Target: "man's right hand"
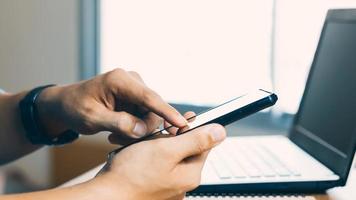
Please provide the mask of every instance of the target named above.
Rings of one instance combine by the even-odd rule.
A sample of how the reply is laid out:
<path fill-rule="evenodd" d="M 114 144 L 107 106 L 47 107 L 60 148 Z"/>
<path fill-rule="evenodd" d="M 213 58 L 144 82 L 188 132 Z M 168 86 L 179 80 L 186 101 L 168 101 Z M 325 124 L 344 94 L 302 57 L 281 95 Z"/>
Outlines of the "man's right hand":
<path fill-rule="evenodd" d="M 162 138 L 142 142 L 129 146 L 116 155 L 109 170 L 91 181 L 98 186 L 103 192 L 101 199 L 138 199 L 142 200 L 147 199 L 183 199 L 186 192 L 196 188 L 200 183 L 202 169 L 210 149 L 222 142 L 226 136 L 226 131 L 221 125 L 211 124 L 193 130 L 179 136 Z"/>

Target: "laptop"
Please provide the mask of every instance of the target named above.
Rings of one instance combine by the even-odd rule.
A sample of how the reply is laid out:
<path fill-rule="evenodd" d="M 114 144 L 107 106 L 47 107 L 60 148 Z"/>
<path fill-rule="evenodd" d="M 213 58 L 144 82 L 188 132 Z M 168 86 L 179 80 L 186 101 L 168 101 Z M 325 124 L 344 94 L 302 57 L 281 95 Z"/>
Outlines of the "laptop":
<path fill-rule="evenodd" d="M 329 10 L 323 28 L 299 109 L 287 137 L 279 135 L 271 136 L 251 136 L 229 137 L 220 145 L 212 150 L 203 169 L 201 185 L 190 194 L 224 194 L 252 192 L 256 193 L 263 192 L 313 192 L 322 191 L 337 186 L 342 186 L 346 183 L 355 153 L 356 143 L 356 8 L 346 10 Z"/>

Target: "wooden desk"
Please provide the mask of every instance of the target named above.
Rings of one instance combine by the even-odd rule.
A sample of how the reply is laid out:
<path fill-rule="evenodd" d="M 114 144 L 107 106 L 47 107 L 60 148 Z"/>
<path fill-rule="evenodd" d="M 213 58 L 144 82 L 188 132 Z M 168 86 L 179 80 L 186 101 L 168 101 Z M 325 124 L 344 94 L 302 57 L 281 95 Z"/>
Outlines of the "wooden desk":
<path fill-rule="evenodd" d="M 356 169 L 354 168 L 351 172 L 351 174 L 345 187 L 334 188 L 329 190 L 324 194 L 318 194 L 307 196 L 306 196 L 305 200 L 356 200 Z M 61 187 L 69 186 L 72 185 L 80 183 L 88 180 L 94 177 L 97 172 L 101 169 L 102 165 L 101 165 L 89 171 L 66 183 L 60 186 Z M 266 199 L 267 198 L 244 198 L 247 199 L 256 200 L 271 199 L 271 198 L 270 198 Z M 286 199 L 282 197 L 278 197 L 280 198 L 272 198 L 276 200 L 281 200 Z M 287 199 L 292 199 L 294 198 L 285 198 Z M 189 197 L 185 199 L 189 200 Z M 216 199 L 221 199 L 217 197 Z M 227 198 L 222 198 L 222 199 L 226 199 Z"/>

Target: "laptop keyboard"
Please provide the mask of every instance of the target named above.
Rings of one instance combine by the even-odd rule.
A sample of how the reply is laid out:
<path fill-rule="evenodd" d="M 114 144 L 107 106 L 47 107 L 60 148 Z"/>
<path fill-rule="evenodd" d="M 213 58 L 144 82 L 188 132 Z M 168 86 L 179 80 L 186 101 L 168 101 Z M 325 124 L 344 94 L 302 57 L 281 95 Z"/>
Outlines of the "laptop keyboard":
<path fill-rule="evenodd" d="M 214 149 L 209 156 L 208 162 L 213 168 L 220 179 L 230 179 L 234 178 L 237 179 L 258 178 L 262 177 L 267 178 L 286 177 L 290 177 L 301 176 L 301 173 L 285 163 L 274 154 L 265 146 L 258 144 L 248 144 L 248 146 L 243 146 L 239 145 L 238 147 L 227 144 L 223 144 Z"/>

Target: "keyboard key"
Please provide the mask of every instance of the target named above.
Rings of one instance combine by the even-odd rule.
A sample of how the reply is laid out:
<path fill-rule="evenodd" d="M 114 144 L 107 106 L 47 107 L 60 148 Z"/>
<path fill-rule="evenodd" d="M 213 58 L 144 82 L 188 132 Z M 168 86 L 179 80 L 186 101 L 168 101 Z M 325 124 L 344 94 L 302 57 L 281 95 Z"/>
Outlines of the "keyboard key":
<path fill-rule="evenodd" d="M 291 166 L 287 164 L 285 164 L 286 168 L 290 171 L 291 175 L 296 176 L 301 176 L 301 175 L 300 171 Z"/>
<path fill-rule="evenodd" d="M 261 147 L 256 150 L 261 154 L 263 158 L 278 175 L 283 177 L 290 176 L 292 175 L 291 171 L 281 162 L 279 158 L 278 158 L 267 149 L 265 148 L 267 147 L 261 148 Z"/>
<path fill-rule="evenodd" d="M 238 162 L 242 169 L 246 172 L 248 176 L 253 177 L 260 177 L 262 174 L 259 169 L 254 166 L 254 165 L 245 158 L 239 157 L 234 157 L 236 158 L 236 162 Z"/>
<path fill-rule="evenodd" d="M 246 178 L 247 176 L 246 172 L 242 169 L 242 168 L 236 161 L 231 158 L 227 158 L 229 159 L 225 159 L 227 166 L 231 171 L 234 177 L 237 178 Z"/>
<path fill-rule="evenodd" d="M 276 174 L 275 172 L 262 156 L 253 148 L 252 147 L 249 149 L 244 151 L 247 155 L 247 156 L 256 167 L 257 168 L 261 171 L 262 175 L 266 177 L 272 177 L 276 176 Z"/>
<path fill-rule="evenodd" d="M 261 170 L 262 174 L 266 177 L 274 177 L 276 176 L 276 172 L 270 167 L 265 164 L 259 164 L 257 167 Z"/>
<path fill-rule="evenodd" d="M 220 162 L 210 162 L 213 167 L 215 170 L 217 174 L 220 179 L 228 179 L 232 178 L 232 174 L 231 173 L 228 169 L 224 163 Z"/>
<path fill-rule="evenodd" d="M 262 175 L 261 171 L 257 168 L 256 167 L 254 163 L 249 160 L 244 151 L 243 147 L 239 146 L 240 147 L 234 147 L 231 145 L 224 151 L 228 151 L 231 158 L 234 162 L 237 162 L 240 167 L 246 174 L 248 176 L 252 178 L 254 178 L 261 177 Z"/>
<path fill-rule="evenodd" d="M 289 171 L 283 167 L 279 166 L 277 166 L 273 168 L 279 176 L 284 176 L 282 177 L 286 176 L 290 176 L 291 175 L 290 171 Z"/>

